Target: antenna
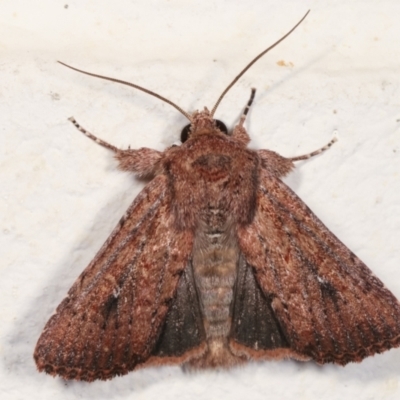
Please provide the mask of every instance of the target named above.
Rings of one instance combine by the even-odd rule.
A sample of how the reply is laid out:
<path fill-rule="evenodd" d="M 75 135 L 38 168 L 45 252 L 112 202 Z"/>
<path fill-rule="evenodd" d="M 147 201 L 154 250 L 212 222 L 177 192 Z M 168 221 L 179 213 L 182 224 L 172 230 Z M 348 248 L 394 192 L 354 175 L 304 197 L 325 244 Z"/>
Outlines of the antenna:
<path fill-rule="evenodd" d="M 118 83 L 132 87 L 142 91 L 155 97 L 169 104 L 178 110 L 182 114 L 191 122 L 191 116 L 180 107 L 171 101 L 164 97 L 150 90 L 144 88 L 138 85 L 125 81 L 114 78 L 104 76 L 84 71 L 71 66 L 64 63 L 60 61 L 56 61 L 66 67 L 81 73 L 98 78 Z"/>
<path fill-rule="evenodd" d="M 300 25 L 307 16 L 309 14 L 310 10 L 307 11 L 307 12 L 299 22 L 286 34 L 276 42 L 258 55 L 241 71 L 227 87 L 220 96 L 211 111 L 211 116 L 215 116 L 214 115 L 220 103 L 226 94 L 231 88 L 241 77 L 251 66 L 269 51 L 279 44 L 281 42 L 286 38 Z"/>

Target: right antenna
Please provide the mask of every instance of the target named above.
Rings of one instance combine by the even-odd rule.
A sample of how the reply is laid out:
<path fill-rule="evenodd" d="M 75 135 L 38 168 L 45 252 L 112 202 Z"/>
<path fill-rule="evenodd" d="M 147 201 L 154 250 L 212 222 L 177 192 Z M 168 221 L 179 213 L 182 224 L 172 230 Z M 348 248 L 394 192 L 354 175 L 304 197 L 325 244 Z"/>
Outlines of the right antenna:
<path fill-rule="evenodd" d="M 212 109 L 211 112 L 211 116 L 214 116 L 215 112 L 223 98 L 226 94 L 231 88 L 249 68 L 258 60 L 270 50 L 276 46 L 292 33 L 303 21 L 307 16 L 309 14 L 310 10 L 307 11 L 307 12 L 299 22 L 286 34 L 280 39 L 257 56 L 241 71 L 227 87 L 220 96 L 216 103 Z"/>

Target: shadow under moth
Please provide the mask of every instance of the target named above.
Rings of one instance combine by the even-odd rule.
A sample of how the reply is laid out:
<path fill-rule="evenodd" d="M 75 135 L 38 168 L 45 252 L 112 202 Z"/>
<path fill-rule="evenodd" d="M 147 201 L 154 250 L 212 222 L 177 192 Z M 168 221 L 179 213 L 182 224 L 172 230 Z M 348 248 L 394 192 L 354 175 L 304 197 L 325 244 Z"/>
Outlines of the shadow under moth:
<path fill-rule="evenodd" d="M 147 148 L 121 150 L 92 135 L 71 119 L 78 129 L 99 144 L 113 151 L 120 169 L 153 178 L 134 201 L 88 267 L 82 273 L 46 325 L 37 343 L 34 357 L 39 370 L 68 379 L 91 381 L 98 379 L 106 380 L 147 365 L 180 364 L 187 368 L 231 367 L 252 360 L 291 358 L 344 365 L 400 345 L 400 304 L 394 296 L 360 259 L 335 237 L 301 200 L 279 179 L 294 169 L 294 162 L 307 159 L 328 148 L 335 140 L 319 150 L 304 156 L 286 158 L 270 150 L 251 150 L 247 148 L 250 138 L 243 125 L 255 93 L 254 89 L 242 116 L 232 132 L 213 116 L 223 97 L 252 64 L 289 35 L 303 20 L 308 12 L 297 25 L 277 42 L 257 56 L 227 87 L 211 110 L 196 111 L 190 114 L 162 96 L 134 84 L 71 68 L 86 74 L 131 86 L 166 101 L 181 112 L 191 123 L 182 130 L 181 145 L 174 145 L 161 152 Z"/>

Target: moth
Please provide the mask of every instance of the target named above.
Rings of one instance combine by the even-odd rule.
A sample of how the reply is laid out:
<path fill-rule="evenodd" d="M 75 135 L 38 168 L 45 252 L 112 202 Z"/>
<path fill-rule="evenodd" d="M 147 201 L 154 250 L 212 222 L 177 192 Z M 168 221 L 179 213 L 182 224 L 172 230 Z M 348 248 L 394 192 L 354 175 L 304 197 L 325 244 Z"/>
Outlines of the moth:
<path fill-rule="evenodd" d="M 121 150 L 91 134 L 71 119 L 78 129 L 99 144 L 113 151 L 120 169 L 153 178 L 137 197 L 93 260 L 79 277 L 46 325 L 37 343 L 34 356 L 38 369 L 63 378 L 89 381 L 109 379 L 147 365 L 179 364 L 192 369 L 235 366 L 253 360 L 289 358 L 344 365 L 400 345 L 400 304 L 394 296 L 357 256 L 338 240 L 281 179 L 294 168 L 294 162 L 307 159 L 327 149 L 335 140 L 319 150 L 303 156 L 287 158 L 269 150 L 251 150 L 247 148 L 250 138 L 243 124 L 254 97 L 255 88 L 239 121 L 231 133 L 214 115 L 223 97 L 252 64 L 289 35 L 307 15 L 277 42 L 265 50 L 249 63 L 224 91 L 213 108 L 189 114 L 169 100 L 137 85 L 71 68 L 83 73 L 134 87 L 161 99 L 179 110 L 191 123 L 181 131 L 182 144 L 169 147 L 163 152 L 147 148 Z"/>

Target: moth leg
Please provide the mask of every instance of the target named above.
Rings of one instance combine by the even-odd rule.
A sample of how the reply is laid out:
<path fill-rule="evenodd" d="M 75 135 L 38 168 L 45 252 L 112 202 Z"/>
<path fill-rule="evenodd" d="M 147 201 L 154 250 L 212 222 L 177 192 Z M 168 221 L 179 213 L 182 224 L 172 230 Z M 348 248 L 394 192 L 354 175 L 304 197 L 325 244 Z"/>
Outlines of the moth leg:
<path fill-rule="evenodd" d="M 150 177 L 158 174 L 161 170 L 161 165 L 160 161 L 163 153 L 153 149 L 147 148 L 139 148 L 141 149 L 136 149 L 118 150 L 115 157 L 119 163 L 119 169 L 125 171 L 129 171 L 133 172 L 139 176 L 144 177 Z"/>
<path fill-rule="evenodd" d="M 239 122 L 235 127 L 232 134 L 232 137 L 239 142 L 245 145 L 246 145 L 250 142 L 250 138 L 245 128 L 244 127 L 244 123 L 249 110 L 253 102 L 255 95 L 256 89 L 252 87 L 251 92 L 250 98 L 248 101 L 244 111 L 240 118 Z"/>
<path fill-rule="evenodd" d="M 288 158 L 282 156 L 272 151 L 268 150 L 258 150 L 257 153 L 259 155 L 261 162 L 261 166 L 268 171 L 278 178 L 285 176 L 295 168 L 294 162 L 297 161 L 306 160 L 321 153 L 325 151 L 332 146 L 332 144 L 336 142 L 338 138 L 334 137 L 328 144 L 317 150 L 308 154 L 296 157 Z"/>
<path fill-rule="evenodd" d="M 156 175 L 160 166 L 159 162 L 162 156 L 162 152 L 148 148 L 132 149 L 122 150 L 100 139 L 79 125 L 75 119 L 72 117 L 69 119 L 79 131 L 100 145 L 115 152 L 115 157 L 119 163 L 119 168 L 124 171 L 131 171 L 142 177 Z"/>
<path fill-rule="evenodd" d="M 317 150 L 307 154 L 300 156 L 289 158 L 289 160 L 294 161 L 292 162 L 297 161 L 306 160 L 312 157 L 320 154 L 330 148 L 337 140 L 337 139 L 335 136 L 328 144 Z"/>
<path fill-rule="evenodd" d="M 278 178 L 283 177 L 293 170 L 295 166 L 291 158 L 286 158 L 273 151 L 264 149 L 262 150 L 258 150 L 257 153 L 260 158 L 261 163 L 261 167 L 269 172 Z"/>
<path fill-rule="evenodd" d="M 68 120 L 72 122 L 72 123 L 78 130 L 91 139 L 100 145 L 111 150 L 115 152 L 119 152 L 119 149 L 112 145 L 98 138 L 94 135 L 89 132 L 78 124 L 74 117 L 70 117 Z"/>

